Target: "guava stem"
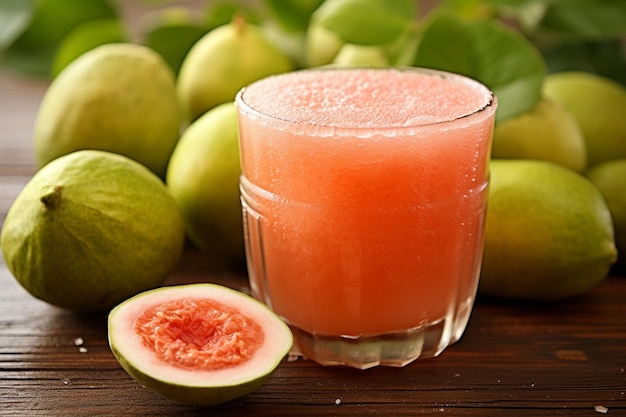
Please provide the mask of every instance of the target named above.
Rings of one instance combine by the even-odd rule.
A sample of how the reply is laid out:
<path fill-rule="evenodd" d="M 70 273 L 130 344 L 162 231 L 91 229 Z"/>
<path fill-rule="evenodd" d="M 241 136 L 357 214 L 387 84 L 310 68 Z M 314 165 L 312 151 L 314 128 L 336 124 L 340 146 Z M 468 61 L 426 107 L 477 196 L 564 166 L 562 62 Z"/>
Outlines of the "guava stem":
<path fill-rule="evenodd" d="M 236 28 L 238 34 L 240 35 L 245 31 L 247 24 L 247 22 L 244 16 L 240 13 L 235 13 L 232 19 L 232 24 L 234 24 Z"/>
<path fill-rule="evenodd" d="M 53 210 L 60 206 L 62 199 L 62 186 L 56 185 L 51 187 L 51 189 L 47 190 L 46 193 L 41 196 L 40 200 L 46 209 Z"/>

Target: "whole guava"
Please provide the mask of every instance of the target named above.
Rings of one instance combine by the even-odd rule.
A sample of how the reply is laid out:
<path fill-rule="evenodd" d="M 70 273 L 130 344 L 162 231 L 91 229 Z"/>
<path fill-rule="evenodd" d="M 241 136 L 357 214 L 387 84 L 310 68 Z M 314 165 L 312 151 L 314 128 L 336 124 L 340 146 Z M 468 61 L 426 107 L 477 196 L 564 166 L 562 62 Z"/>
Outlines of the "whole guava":
<path fill-rule="evenodd" d="M 547 75 L 543 90 L 545 95 L 557 101 L 572 113 L 579 123 L 586 142 L 589 166 L 613 159 L 626 158 L 626 93 L 626 88 L 613 80 L 599 75 L 580 71 L 566 71 Z"/>
<path fill-rule="evenodd" d="M 101 312 L 138 293 L 159 286 L 178 263 L 184 244 L 184 224 L 179 209 L 162 180 L 142 165 L 122 155 L 96 150 L 82 150 L 63 156 L 49 163 L 36 173 L 16 198 L 7 215 L 0 236 L 0 244 L 7 267 L 22 286 L 35 297 L 57 306 L 79 312 Z"/>
<path fill-rule="evenodd" d="M 587 177 L 601 192 L 606 202 L 612 217 L 615 234 L 616 245 L 618 252 L 618 265 L 623 268 L 626 267 L 626 158 L 621 158 L 608 161 L 598 164 L 586 172 Z"/>
<path fill-rule="evenodd" d="M 553 162 L 527 159 L 491 160 L 490 169 L 489 203 L 486 215 L 484 253 L 478 291 L 485 296 L 532 301 L 550 301 L 563 299 L 582 294 L 592 289 L 606 278 L 617 257 L 612 220 L 609 209 L 600 191 L 584 176 Z"/>
<path fill-rule="evenodd" d="M 494 132 L 492 151 L 492 157 L 496 159 L 535 159 L 553 162 L 578 172 L 582 172 L 586 168 L 587 162 L 587 153 L 585 141 L 581 130 L 573 115 L 555 101 L 544 97 L 538 103 L 531 111 L 503 121 L 496 125 Z"/>
<path fill-rule="evenodd" d="M 50 85 L 43 98 L 37 116 L 34 133 L 36 158 L 40 168 L 59 156 L 83 149 L 94 149 L 122 154 L 143 164 L 159 176 L 164 176 L 170 155 L 180 135 L 181 118 L 176 96 L 174 75 L 167 63 L 154 51 L 142 45 L 127 43 L 112 43 L 97 47 L 83 54 L 66 66 Z"/>
<path fill-rule="evenodd" d="M 332 66 L 351 67 L 385 67 L 390 65 L 389 60 L 383 48 L 379 46 L 348 44 L 348 43 L 343 45 L 335 57 L 332 62 Z"/>
<path fill-rule="evenodd" d="M 312 67 L 321 66 L 329 64 L 333 61 L 345 43 L 338 35 L 322 26 L 313 19 L 309 24 L 305 36 L 305 61 L 307 66 Z"/>
<path fill-rule="evenodd" d="M 222 103 L 233 101 L 238 91 L 250 83 L 266 76 L 289 71 L 294 69 L 294 64 L 288 56 L 269 41 L 261 29 L 247 22 L 237 15 L 232 22 L 213 29 L 196 42 L 184 59 L 178 76 L 177 89 L 179 100 L 187 121 L 191 122 L 210 109 Z"/>
<path fill-rule="evenodd" d="M 183 215 L 189 240 L 201 250 L 229 263 L 236 264 L 244 261 L 244 248 L 242 212 L 239 194 L 239 181 L 240 169 L 238 139 L 237 114 L 234 102 L 221 104 L 205 113 L 185 130 L 171 157 L 166 176 L 166 182 Z"/>

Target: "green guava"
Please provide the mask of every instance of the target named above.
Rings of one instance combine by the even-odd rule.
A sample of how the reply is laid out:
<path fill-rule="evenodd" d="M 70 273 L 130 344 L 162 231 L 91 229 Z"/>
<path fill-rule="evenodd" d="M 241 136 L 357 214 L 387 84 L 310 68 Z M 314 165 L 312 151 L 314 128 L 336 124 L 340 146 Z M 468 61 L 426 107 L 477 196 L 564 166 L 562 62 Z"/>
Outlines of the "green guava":
<path fill-rule="evenodd" d="M 112 43 L 96 47 L 81 55 L 65 67 L 51 83 L 42 100 L 35 124 L 34 145 L 37 162 L 40 167 L 60 156 L 82 149 L 94 149 L 122 154 L 143 164 L 159 176 L 164 176 L 170 155 L 180 135 L 181 118 L 176 97 L 174 74 L 159 54 L 142 45 L 126 43 Z"/>
<path fill-rule="evenodd" d="M 188 122 L 195 120 L 205 112 L 221 103 L 232 101 L 239 90 L 252 82 L 269 75 L 290 71 L 294 68 L 294 64 L 288 56 L 269 41 L 260 28 L 236 16 L 231 23 L 213 29 L 196 42 L 184 59 L 178 75 L 177 88 L 179 101 Z"/>
<path fill-rule="evenodd" d="M 184 241 L 184 224 L 179 209 L 162 181 L 144 166 L 122 155 L 97 150 L 86 150 L 75 152 L 52 161 L 36 173 L 16 198 L 7 215 L 0 236 L 0 244 L 7 267 L 22 286 L 35 297 L 57 306 L 79 312 L 103 312 L 134 294 L 160 285 L 177 264 L 182 253 Z"/>
<path fill-rule="evenodd" d="M 618 252 L 618 263 L 621 267 L 626 266 L 626 158 L 622 158 L 604 162 L 596 165 L 586 172 L 587 178 L 599 189 L 607 203 L 613 222 L 614 227 L 616 244 Z"/>
<path fill-rule="evenodd" d="M 485 226 L 484 254 L 479 284 L 480 293 L 488 296 L 521 300 L 546 301 L 568 298 L 587 292 L 605 279 L 617 258 L 612 221 L 609 209 L 599 190 L 584 176 L 560 165 L 549 161 L 516 159 L 506 160 L 492 160 L 490 165 L 491 177 Z"/>
<path fill-rule="evenodd" d="M 560 103 L 574 115 L 580 126 L 586 142 L 589 166 L 613 159 L 626 158 L 626 93 L 626 88 L 612 80 L 595 74 L 577 71 L 568 71 L 547 75 L 543 90 L 545 95 Z"/>
<path fill-rule="evenodd" d="M 135 296 L 115 307 L 110 313 L 108 319 L 109 344 L 114 355 L 126 372 L 146 387 L 165 397 L 185 404 L 206 406 L 220 404 L 248 394 L 260 387 L 278 366 L 291 349 L 294 340 L 288 326 L 265 305 L 245 294 L 219 285 L 202 283 L 159 288 Z"/>
<path fill-rule="evenodd" d="M 339 36 L 313 20 L 310 23 L 305 35 L 305 61 L 307 66 L 311 67 L 327 65 L 331 63 L 345 43 Z"/>
<path fill-rule="evenodd" d="M 494 133 L 492 151 L 492 157 L 498 159 L 535 159 L 553 162 L 571 169 L 577 172 L 581 172 L 586 168 L 587 160 L 587 154 L 585 142 L 582 132 L 574 116 L 555 101 L 547 98 L 542 98 L 532 111 L 514 117 L 497 124 Z"/>
<path fill-rule="evenodd" d="M 332 62 L 332 65 L 346 67 L 385 67 L 390 65 L 388 57 L 387 57 L 383 48 L 379 46 L 364 45 L 348 44 L 344 44 L 335 57 Z"/>
<path fill-rule="evenodd" d="M 239 194 L 239 181 L 240 169 L 238 139 L 237 114 L 234 102 L 228 102 L 217 106 L 205 113 L 185 130 L 171 157 L 166 176 L 166 182 L 184 217 L 188 238 L 196 247 L 229 263 L 242 263 L 245 257 L 244 250 L 242 211 Z"/>

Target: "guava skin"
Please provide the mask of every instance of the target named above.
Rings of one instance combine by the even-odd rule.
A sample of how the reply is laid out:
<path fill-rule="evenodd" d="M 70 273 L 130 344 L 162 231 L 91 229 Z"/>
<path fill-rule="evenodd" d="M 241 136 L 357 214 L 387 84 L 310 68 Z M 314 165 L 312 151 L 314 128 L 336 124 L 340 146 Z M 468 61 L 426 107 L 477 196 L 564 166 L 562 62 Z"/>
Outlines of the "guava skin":
<path fill-rule="evenodd" d="M 164 176 L 170 155 L 180 136 L 181 115 L 176 96 L 174 74 L 166 62 L 155 52 L 145 46 L 123 43 L 114 43 L 100 46 L 88 51 L 70 63 L 51 83 L 42 100 L 37 116 L 34 132 L 34 148 L 39 168 L 58 157 L 81 149 L 95 149 L 122 154 L 143 164 L 160 177 Z"/>
<path fill-rule="evenodd" d="M 230 23 L 211 30 L 194 44 L 182 63 L 177 82 L 177 94 L 186 122 L 190 123 L 207 111 L 220 104 L 234 100 L 239 90 L 254 81 L 267 76 L 293 70 L 296 66 L 289 57 L 269 41 L 260 28 L 247 22 L 240 17 Z"/>
<path fill-rule="evenodd" d="M 547 75 L 544 85 L 543 93 L 561 104 L 573 114 L 579 123 L 587 144 L 588 162 L 589 167 L 607 161 L 626 157 L 626 104 L 626 88 L 613 80 L 591 73 L 576 71 L 567 71 Z"/>
<path fill-rule="evenodd" d="M 532 111 L 523 114 L 503 121 L 495 126 L 492 149 L 492 158 L 497 159 L 536 159 L 550 161 L 566 167 L 580 173 L 587 167 L 587 151 L 583 134 L 574 116 L 555 101 L 544 97 L 538 103 Z"/>
<path fill-rule="evenodd" d="M 603 281 L 617 258 L 612 221 L 608 207 L 599 190 L 583 176 L 569 169 L 552 162 L 526 159 L 508 160 L 491 160 L 490 168 L 491 176 L 489 194 L 489 204 L 486 217 L 484 253 L 478 291 L 484 296 L 527 301 L 544 302 L 559 300 L 583 294 Z"/>
<path fill-rule="evenodd" d="M 225 403 L 244 396 L 258 389 L 269 378 L 271 374 L 267 374 L 240 385 L 215 387 L 190 387 L 182 385 L 173 384 L 166 381 L 155 379 L 144 373 L 124 358 L 118 350 L 113 345 L 111 348 L 113 354 L 124 370 L 133 378 L 149 389 L 160 395 L 173 401 L 188 405 L 201 406 L 214 406 Z"/>
<path fill-rule="evenodd" d="M 178 263 L 184 246 L 184 225 L 181 213 L 162 181 L 144 166 L 124 156 L 102 151 L 86 150 L 72 153 L 54 160 L 34 175 L 15 200 L 6 217 L 0 237 L 3 255 L 8 268 L 19 283 L 33 296 L 61 308 L 83 313 L 104 312 L 121 301 L 142 291 L 159 286 Z"/>
<path fill-rule="evenodd" d="M 166 176 L 166 182 L 172 195 L 178 204 L 185 220 L 188 238 L 197 248 L 230 265 L 243 266 L 245 258 L 244 247 L 242 212 L 239 194 L 239 180 L 240 170 L 237 121 L 237 114 L 234 102 L 228 102 L 209 110 L 189 126 L 183 134 L 170 159 Z"/>
<path fill-rule="evenodd" d="M 310 67 L 321 66 L 329 64 L 333 61 L 345 43 L 339 36 L 314 21 L 309 24 L 305 37 L 305 57 L 306 65 Z"/>
<path fill-rule="evenodd" d="M 604 162 L 596 165 L 586 173 L 587 178 L 598 188 L 604 197 L 608 206 L 612 218 L 615 231 L 615 238 L 618 255 L 618 259 L 616 268 L 622 268 L 626 267 L 626 164 L 626 158 L 622 158 Z"/>
<path fill-rule="evenodd" d="M 334 66 L 349 67 L 385 67 L 390 65 L 389 61 L 382 47 L 376 46 L 370 46 L 350 44 L 344 44 L 333 60 L 332 65 Z"/>
<path fill-rule="evenodd" d="M 214 406 L 246 395 L 259 388 L 273 373 L 289 352 L 293 345 L 293 336 L 288 326 L 264 304 L 248 295 L 221 285 L 205 283 L 164 287 L 144 292 L 123 302 L 111 310 L 108 317 L 108 339 L 112 353 L 126 372 L 146 387 L 166 398 L 189 405 L 204 406 Z M 260 325 L 264 332 L 263 342 L 253 356 L 242 363 L 219 369 L 202 369 L 201 365 L 188 369 L 160 359 L 151 346 L 147 346 L 134 328 L 137 318 L 153 307 L 185 299 L 195 299 L 216 301 L 243 314 Z M 176 326 L 177 332 L 181 329 L 178 320 Z"/>

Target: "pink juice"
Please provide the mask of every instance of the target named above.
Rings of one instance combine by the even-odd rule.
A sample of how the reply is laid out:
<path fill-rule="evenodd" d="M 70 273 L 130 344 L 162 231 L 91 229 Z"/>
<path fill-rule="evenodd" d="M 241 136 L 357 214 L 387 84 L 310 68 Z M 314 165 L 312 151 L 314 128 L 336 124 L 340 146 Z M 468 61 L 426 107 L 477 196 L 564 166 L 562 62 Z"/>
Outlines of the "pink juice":
<path fill-rule="evenodd" d="M 263 80 L 244 89 L 239 99 L 242 176 L 241 184 L 246 224 L 247 252 L 251 284 L 255 296 L 267 303 L 298 332 L 310 338 L 337 338 L 347 340 L 424 331 L 437 326 L 437 342 L 420 355 L 433 356 L 460 337 L 466 325 L 474 299 L 482 253 L 484 219 L 488 186 L 488 164 L 496 101 L 486 87 L 466 78 L 436 72 L 404 70 L 328 69 L 295 72 Z"/>

